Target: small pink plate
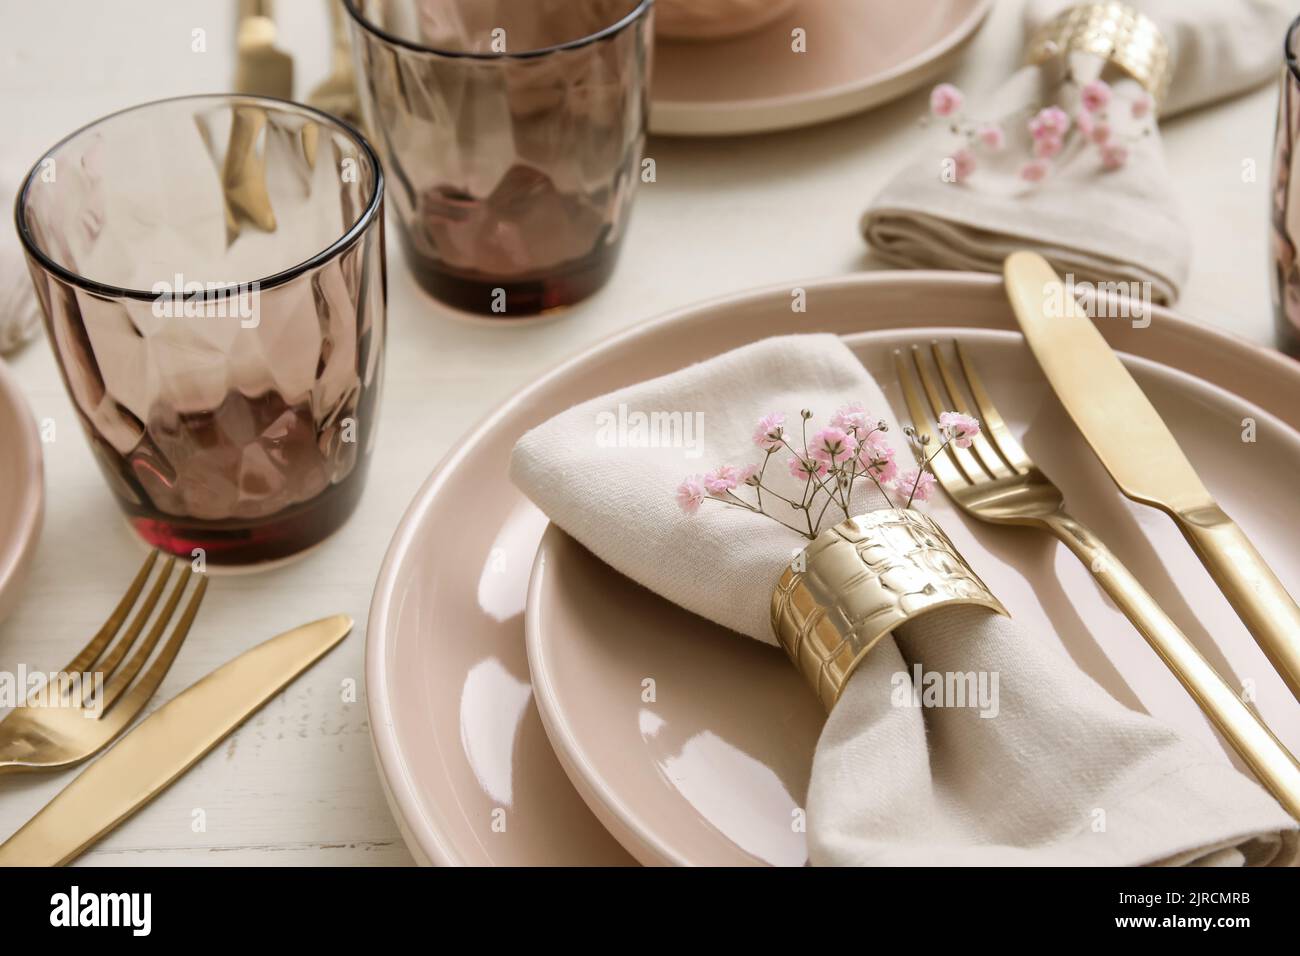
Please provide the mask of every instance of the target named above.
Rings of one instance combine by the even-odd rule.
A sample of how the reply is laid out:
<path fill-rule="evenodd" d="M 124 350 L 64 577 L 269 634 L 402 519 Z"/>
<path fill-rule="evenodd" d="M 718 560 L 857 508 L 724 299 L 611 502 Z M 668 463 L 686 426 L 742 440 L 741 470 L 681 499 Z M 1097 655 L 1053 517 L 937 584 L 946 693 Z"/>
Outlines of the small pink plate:
<path fill-rule="evenodd" d="M 811 691 L 780 650 L 738 635 L 682 610 L 613 571 L 553 525 L 544 533 L 535 562 L 526 617 L 526 641 L 537 707 L 560 761 L 599 819 L 642 863 L 688 865 L 805 864 L 804 832 L 796 827 L 824 714 Z M 1300 719 L 1292 698 L 1170 520 L 1124 499 L 1071 424 L 1018 332 L 939 329 L 878 332 L 846 338 L 883 390 L 900 424 L 906 421 L 891 354 L 916 342 L 960 337 L 971 353 L 1002 414 L 1036 463 L 1060 485 L 1072 513 L 1097 530 L 1233 686 L 1252 685 L 1263 716 L 1292 749 L 1300 750 Z M 991 526 L 966 518 L 941 494 L 925 506 L 1016 619 L 1037 638 L 1060 641 L 1079 666 L 1117 698 L 1215 746 L 1216 734 L 1180 686 L 1094 583 L 1090 572 L 1042 531 Z M 1295 506 L 1294 481 L 1300 470 L 1300 434 L 1265 411 L 1201 380 L 1146 360 L 1128 357 L 1126 362 L 1222 505 L 1242 524 L 1291 591 L 1300 595 L 1300 507 Z M 1256 422 L 1253 443 L 1241 441 L 1246 419 Z M 650 702 L 642 682 L 654 679 Z"/>
<path fill-rule="evenodd" d="M 368 623 L 365 669 L 370 726 L 380 771 L 396 818 L 416 858 L 443 864 L 558 865 L 634 862 L 579 797 L 550 747 L 535 705 L 524 640 L 524 614 L 530 571 L 547 520 L 506 479 L 510 450 L 523 431 L 583 400 L 768 336 L 805 330 L 840 333 L 947 326 L 1011 329 L 1015 325 L 998 276 L 913 271 L 869 273 L 796 283 L 806 292 L 807 312 L 791 312 L 789 284 L 728 296 L 684 309 L 619 335 L 560 366 L 507 401 L 463 439 L 420 489 L 399 525 L 378 576 Z M 1121 320 L 1103 324 L 1102 332 L 1114 347 L 1197 375 L 1276 415 L 1292 428 L 1300 427 L 1300 364 L 1156 307 L 1150 327 L 1138 329 Z M 1065 564 L 1071 559 L 1044 543 L 1037 560 Z M 1278 553 L 1278 538 L 1261 536 L 1256 542 L 1271 558 Z M 1153 513 L 1140 516 L 1144 528 L 1168 520 Z M 1279 515 L 1294 509 L 1294 495 L 1276 503 Z M 1253 534 L 1259 530 L 1245 512 L 1237 516 Z M 1237 450 L 1243 456 L 1263 447 L 1261 442 Z M 1238 647 L 1237 636 L 1224 636 L 1223 647 Z M 1114 628 L 1129 627 L 1116 613 Z"/>
<path fill-rule="evenodd" d="M 949 69 L 985 19 L 993 0 L 802 0 L 790 12 L 754 33 L 719 41 L 657 41 L 655 46 L 650 125 L 651 133 L 697 136 L 745 134 L 806 126 L 859 112 L 899 97 Z M 803 53 L 795 49 L 795 30 L 802 30 L 807 44 Z"/>
<path fill-rule="evenodd" d="M 36 425 L 26 403 L 4 362 L 0 359 L 0 620 L 4 619 L 17 602 L 26 573 L 34 554 L 43 515 L 44 493 L 42 451 Z"/>

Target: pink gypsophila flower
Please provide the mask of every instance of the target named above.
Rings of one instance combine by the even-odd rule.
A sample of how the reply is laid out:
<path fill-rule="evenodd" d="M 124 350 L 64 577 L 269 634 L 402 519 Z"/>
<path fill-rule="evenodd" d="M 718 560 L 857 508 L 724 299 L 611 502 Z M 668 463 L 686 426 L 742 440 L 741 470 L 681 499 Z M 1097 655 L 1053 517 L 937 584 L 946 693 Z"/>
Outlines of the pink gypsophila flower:
<path fill-rule="evenodd" d="M 1029 123 L 1029 129 L 1033 138 L 1037 140 L 1045 138 L 1061 138 L 1067 133 L 1071 125 L 1071 120 L 1068 114 L 1059 107 L 1054 106 L 1041 109 Z"/>
<path fill-rule="evenodd" d="M 931 92 L 930 101 L 931 112 L 937 117 L 949 117 L 961 110 L 964 102 L 964 95 L 957 87 L 949 83 L 944 83 L 936 86 Z"/>
<path fill-rule="evenodd" d="M 867 414 L 862 403 L 856 402 L 845 405 L 836 411 L 830 420 L 830 425 L 851 434 L 855 431 L 864 435 L 867 430 Z"/>
<path fill-rule="evenodd" d="M 984 146 L 993 151 L 999 151 L 1004 148 L 1006 141 L 1005 133 L 1002 127 L 996 124 L 984 124 L 977 132 L 978 139 Z"/>
<path fill-rule="evenodd" d="M 946 439 L 950 439 L 957 448 L 968 448 L 972 443 L 973 438 L 980 433 L 980 422 L 972 416 L 953 411 L 944 411 L 939 417 L 938 424 Z"/>
<path fill-rule="evenodd" d="M 1022 167 L 1019 174 L 1021 178 L 1026 181 L 1035 183 L 1040 182 L 1047 177 L 1049 169 L 1049 164 L 1043 160 L 1033 160 Z"/>
<path fill-rule="evenodd" d="M 1080 111 L 1075 118 L 1075 125 L 1085 137 L 1090 137 L 1095 127 L 1095 122 L 1091 114 L 1085 111 Z"/>
<path fill-rule="evenodd" d="M 951 158 L 954 164 L 954 178 L 956 182 L 965 182 L 974 172 L 979 164 L 973 152 L 969 149 L 964 148 L 956 151 Z"/>
<path fill-rule="evenodd" d="M 935 484 L 935 477 L 927 471 L 919 472 L 915 468 L 899 475 L 894 486 L 902 493 L 911 496 L 914 501 L 927 501 L 931 498 Z"/>
<path fill-rule="evenodd" d="M 1110 125 L 1104 122 L 1099 122 L 1092 131 L 1090 137 L 1093 142 L 1099 145 L 1103 145 L 1109 140 L 1111 133 Z"/>
<path fill-rule="evenodd" d="M 699 476 L 685 478 L 678 487 L 676 493 L 676 502 L 687 515 L 696 513 L 706 496 L 706 490 L 702 480 Z"/>
<path fill-rule="evenodd" d="M 717 495 L 723 495 L 738 486 L 739 482 L 738 471 L 733 465 L 721 465 L 713 472 L 703 477 L 704 484 L 710 494 Z"/>
<path fill-rule="evenodd" d="M 1134 119 L 1141 119 L 1146 117 L 1151 110 L 1152 106 L 1152 99 L 1148 94 L 1142 93 L 1131 103 L 1130 110 L 1131 114 Z"/>
<path fill-rule="evenodd" d="M 1086 84 L 1081 91 L 1081 101 L 1085 109 L 1092 114 L 1105 109 L 1110 102 L 1112 95 L 1111 87 L 1105 81 L 1098 79 Z"/>
<path fill-rule="evenodd" d="M 864 473 L 881 484 L 888 484 L 897 476 L 898 470 L 894 449 L 882 441 L 871 441 L 863 444 L 858 455 L 858 460 Z"/>
<path fill-rule="evenodd" d="M 736 479 L 739 484 L 757 484 L 757 479 L 760 469 L 759 464 L 749 464 L 739 469 L 736 473 Z"/>
<path fill-rule="evenodd" d="M 836 465 L 853 457 L 858 447 L 858 442 L 852 435 L 837 427 L 831 426 L 822 429 L 815 434 L 809 443 L 809 452 L 815 460 L 831 465 Z"/>
<path fill-rule="evenodd" d="M 1103 166 L 1108 170 L 1114 171 L 1120 169 L 1127 163 L 1129 156 L 1129 149 L 1121 143 L 1112 143 L 1102 146 L 1101 153 Z"/>
<path fill-rule="evenodd" d="M 1046 137 L 1035 140 L 1034 145 L 1034 152 L 1035 156 L 1041 159 L 1049 159 L 1058 155 L 1061 151 L 1063 147 L 1063 140 L 1059 137 Z"/>
<path fill-rule="evenodd" d="M 785 418 L 783 414 L 775 412 L 762 417 L 757 424 L 753 436 L 755 444 L 762 449 L 770 451 L 778 447 L 782 444 L 783 429 Z"/>
<path fill-rule="evenodd" d="M 828 473 L 828 469 L 825 463 L 813 460 L 806 461 L 798 457 L 791 457 L 788 463 L 790 474 L 795 478 L 803 481 L 820 479 Z"/>

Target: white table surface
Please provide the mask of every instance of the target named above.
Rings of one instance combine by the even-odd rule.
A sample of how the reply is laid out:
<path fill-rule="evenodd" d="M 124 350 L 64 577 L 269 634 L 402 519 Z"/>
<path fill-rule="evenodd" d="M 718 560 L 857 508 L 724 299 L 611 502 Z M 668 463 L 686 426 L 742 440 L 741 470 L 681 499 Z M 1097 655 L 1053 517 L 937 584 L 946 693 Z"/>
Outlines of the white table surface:
<path fill-rule="evenodd" d="M 361 506 L 345 527 L 319 550 L 277 571 L 215 578 L 200 619 L 153 703 L 156 707 L 232 656 L 279 631 L 327 613 L 346 612 L 358 621 L 351 636 L 152 804 L 81 858 L 84 864 L 410 864 L 383 795 L 369 744 L 363 675 L 365 623 L 374 580 L 394 528 L 415 491 L 458 436 L 506 396 L 574 352 L 606 336 L 691 301 L 757 285 L 876 268 L 855 229 L 861 208 L 913 148 L 927 95 L 921 91 L 871 113 L 811 129 L 732 140 L 650 140 L 659 181 L 641 187 L 619 268 L 608 286 L 588 302 L 554 319 L 523 326 L 465 320 L 441 308 L 415 287 L 395 241 L 390 241 L 388 356 L 378 444 Z M 0 45 L 0 114 L 5 118 L 0 171 L 21 172 L 64 133 L 115 109 L 164 96 L 228 90 L 234 66 L 234 0 L 45 0 L 5 4 Z M 32 575 L 16 612 L 0 625 L 0 670 L 56 668 L 72 656 L 106 616 L 145 551 L 122 520 L 82 436 L 46 343 L 37 341 L 8 361 L 38 420 L 55 423 L 55 441 L 46 444 L 47 515 Z M 1270 85 L 1245 97 L 1171 122 L 1163 129 L 1171 178 L 1183 198 L 1196 258 L 1179 307 L 1184 314 L 1262 343 L 1271 342 L 1266 236 L 1268 177 L 1276 88 Z M 1021 0 L 1001 0 L 952 79 L 973 95 L 996 84 L 1019 59 Z M 299 96 L 327 72 L 328 28 L 323 0 L 280 0 L 281 45 L 295 56 Z M 0 780 L 0 839 L 5 838 L 75 775 L 75 771 Z M 190 51 L 194 29 L 206 30 L 207 52 Z M 343 703 L 341 688 L 355 680 L 358 701 Z M 1243 161 L 1256 163 L 1256 181 L 1242 181 Z M 206 828 L 195 833 L 195 810 L 202 810 Z"/>

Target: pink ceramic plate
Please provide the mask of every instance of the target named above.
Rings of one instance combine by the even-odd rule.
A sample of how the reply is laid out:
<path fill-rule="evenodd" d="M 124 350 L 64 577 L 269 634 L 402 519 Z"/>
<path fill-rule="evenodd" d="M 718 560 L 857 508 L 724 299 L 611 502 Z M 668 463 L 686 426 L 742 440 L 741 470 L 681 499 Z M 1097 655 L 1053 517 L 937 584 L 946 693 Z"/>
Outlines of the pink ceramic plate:
<path fill-rule="evenodd" d="M 813 753 L 825 713 L 784 655 L 685 612 L 613 571 L 552 525 L 543 537 L 535 562 L 526 616 L 527 647 L 537 705 L 559 759 L 596 816 L 643 863 L 688 865 L 805 864 L 804 835 L 790 825 L 803 802 Z M 1018 333 L 958 329 L 1008 423 L 1037 464 L 1060 484 L 1072 512 L 1100 533 L 1234 686 L 1252 682 L 1262 714 L 1291 748 L 1300 751 L 1300 720 L 1295 703 L 1171 521 L 1124 499 L 1068 420 Z M 1089 571 L 1042 531 L 987 526 L 964 516 L 941 495 L 926 507 L 1020 623 L 1045 640 L 1059 640 L 1083 669 L 1118 698 L 1214 745 L 1217 736 L 1183 690 L 1093 582 Z M 1127 363 L 1226 510 L 1237 517 L 1294 593 L 1300 593 L 1300 509 L 1293 505 L 1295 476 L 1300 473 L 1300 434 L 1261 409 L 1201 380 L 1150 361 L 1129 358 Z M 892 366 L 892 351 L 953 331 L 880 331 L 848 339 L 902 421 L 907 421 Z M 1242 422 L 1256 420 L 1256 443 L 1242 444 Z M 645 701 L 641 681 L 655 678 L 655 701 Z M 1292 394 L 1300 394 L 1300 370 L 1297 365 Z"/>
<path fill-rule="evenodd" d="M 546 521 L 506 480 L 509 451 L 521 432 L 577 402 L 769 335 L 803 331 L 855 332 L 940 326 L 1014 328 L 998 276 L 919 272 L 873 273 L 799 283 L 807 295 L 807 313 L 790 311 L 790 285 L 737 294 L 685 309 L 596 346 L 523 390 L 476 427 L 425 483 L 398 528 L 377 580 L 367 633 L 366 670 L 369 716 L 378 762 L 396 816 L 416 857 L 444 864 L 596 864 L 632 861 L 579 798 L 550 748 L 535 706 L 525 651 L 523 619 L 529 573 Z M 1300 375 L 1294 362 L 1157 308 L 1150 328 L 1138 329 L 1117 320 L 1102 328 L 1112 345 L 1209 380 L 1274 413 L 1291 427 L 1300 427 Z M 1044 545 L 1039 560 L 1066 561 Z M 1257 542 L 1272 556 L 1277 552 L 1276 538 Z M 1141 516 L 1144 526 L 1166 520 L 1153 513 Z"/>
<path fill-rule="evenodd" d="M 651 132 L 672 135 L 723 135 L 760 132 L 806 126 L 855 113 L 896 98 L 948 70 L 988 14 L 992 0 L 927 0 L 918 3 L 895 0 L 801 0 L 793 10 L 756 32 L 721 41 L 656 41 L 650 124 Z M 806 52 L 794 51 L 792 31 L 802 29 L 806 38 Z"/>
<path fill-rule="evenodd" d="M 35 423 L 21 394 L 7 371 L 4 362 L 0 359 L 0 620 L 4 619 L 17 601 L 26 572 L 34 553 L 43 514 L 44 490 L 41 446 Z"/>

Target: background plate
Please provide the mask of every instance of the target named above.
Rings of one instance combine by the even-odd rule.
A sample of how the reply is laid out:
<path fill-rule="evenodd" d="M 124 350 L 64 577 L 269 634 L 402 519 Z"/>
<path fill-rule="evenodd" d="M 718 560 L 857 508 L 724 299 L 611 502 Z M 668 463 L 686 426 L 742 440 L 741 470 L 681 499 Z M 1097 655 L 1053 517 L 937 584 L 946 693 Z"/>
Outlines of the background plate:
<path fill-rule="evenodd" d="M 901 96 L 950 69 L 967 42 L 972 39 L 993 4 L 990 0 L 804 0 L 788 14 L 756 32 L 725 41 L 658 41 L 655 46 L 650 131 L 656 134 L 702 136 L 754 133 L 807 126 L 862 111 Z M 792 50 L 792 30 L 805 30 L 808 51 L 798 54 Z"/>

